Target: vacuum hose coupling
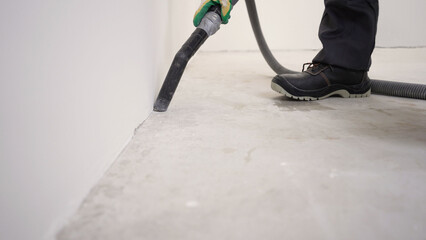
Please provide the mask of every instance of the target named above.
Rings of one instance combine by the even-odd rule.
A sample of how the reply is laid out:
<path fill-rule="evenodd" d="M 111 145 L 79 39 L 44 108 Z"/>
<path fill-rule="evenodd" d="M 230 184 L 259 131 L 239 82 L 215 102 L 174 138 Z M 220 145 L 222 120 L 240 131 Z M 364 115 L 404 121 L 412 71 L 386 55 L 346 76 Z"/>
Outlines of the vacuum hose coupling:
<path fill-rule="evenodd" d="M 210 36 L 214 35 L 220 28 L 220 26 L 222 22 L 221 16 L 216 13 L 217 12 L 211 11 L 206 14 L 197 28 L 202 29 Z"/>

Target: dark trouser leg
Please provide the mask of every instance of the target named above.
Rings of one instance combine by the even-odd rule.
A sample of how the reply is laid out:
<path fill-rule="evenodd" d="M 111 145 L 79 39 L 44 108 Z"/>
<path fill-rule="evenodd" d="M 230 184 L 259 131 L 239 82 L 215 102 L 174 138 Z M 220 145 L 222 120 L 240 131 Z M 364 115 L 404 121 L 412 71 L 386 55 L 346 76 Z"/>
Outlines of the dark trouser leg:
<path fill-rule="evenodd" d="M 325 11 L 320 26 L 319 33 L 319 37 L 324 47 L 313 60 L 314 63 L 323 63 L 341 67 L 353 70 L 359 70 L 364 71 L 368 70 L 371 64 L 371 55 L 374 50 L 379 8 L 378 0 L 325 0 Z"/>

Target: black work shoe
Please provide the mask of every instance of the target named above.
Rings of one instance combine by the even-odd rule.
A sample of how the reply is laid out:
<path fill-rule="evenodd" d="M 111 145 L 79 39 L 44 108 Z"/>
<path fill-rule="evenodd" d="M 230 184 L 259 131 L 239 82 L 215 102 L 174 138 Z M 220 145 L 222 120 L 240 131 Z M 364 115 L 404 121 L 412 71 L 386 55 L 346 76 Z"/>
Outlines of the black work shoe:
<path fill-rule="evenodd" d="M 371 82 L 366 71 L 353 71 L 342 68 L 324 64 L 314 64 L 310 63 L 307 69 L 302 71 L 301 73 L 277 75 L 272 81 L 271 85 L 272 89 L 288 97 L 300 100 L 318 100 L 326 98 L 333 95 L 339 95 L 345 98 L 354 98 L 367 97 L 371 95 Z"/>

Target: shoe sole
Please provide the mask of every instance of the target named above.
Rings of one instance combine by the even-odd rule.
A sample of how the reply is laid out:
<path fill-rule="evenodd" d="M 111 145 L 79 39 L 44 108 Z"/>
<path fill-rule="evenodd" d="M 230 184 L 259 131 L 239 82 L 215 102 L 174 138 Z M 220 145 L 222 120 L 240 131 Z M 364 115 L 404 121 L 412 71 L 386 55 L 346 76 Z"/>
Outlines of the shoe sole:
<path fill-rule="evenodd" d="M 343 89 L 337 90 L 326 95 L 321 97 L 300 96 L 296 96 L 289 93 L 279 85 L 276 83 L 272 82 L 271 84 L 271 88 L 275 91 L 287 97 L 298 100 L 308 101 L 312 101 L 321 100 L 329 97 L 333 95 L 338 95 L 344 98 L 362 98 L 369 97 L 371 94 L 371 89 L 366 92 L 367 93 L 361 94 L 352 94 L 347 91 L 347 90 Z"/>

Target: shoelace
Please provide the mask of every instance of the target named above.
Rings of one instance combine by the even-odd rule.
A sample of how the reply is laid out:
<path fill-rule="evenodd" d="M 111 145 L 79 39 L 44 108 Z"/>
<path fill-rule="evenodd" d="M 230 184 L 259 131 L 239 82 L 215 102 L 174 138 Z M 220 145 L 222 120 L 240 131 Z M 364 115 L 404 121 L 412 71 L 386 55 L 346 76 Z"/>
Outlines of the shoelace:
<path fill-rule="evenodd" d="M 329 65 L 321 63 L 304 63 L 302 68 L 302 72 L 304 72 L 309 69 L 313 72 L 315 72 L 327 66 L 331 69 L 332 72 L 333 70 L 333 68 Z M 306 66 L 307 66 L 308 66 L 307 69 Z M 305 67 L 306 69 L 305 71 Z"/>

